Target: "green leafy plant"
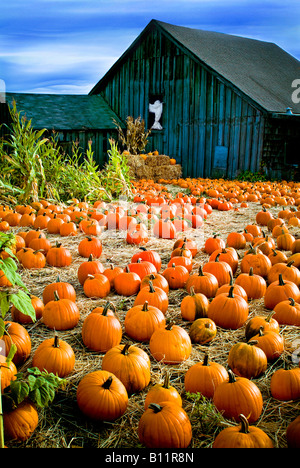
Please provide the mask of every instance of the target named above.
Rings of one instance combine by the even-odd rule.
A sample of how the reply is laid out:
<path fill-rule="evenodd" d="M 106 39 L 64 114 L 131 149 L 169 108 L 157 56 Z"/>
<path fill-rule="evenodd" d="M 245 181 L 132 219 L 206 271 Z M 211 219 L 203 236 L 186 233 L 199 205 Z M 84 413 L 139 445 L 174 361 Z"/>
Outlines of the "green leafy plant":
<path fill-rule="evenodd" d="M 48 138 L 42 138 L 45 130 L 34 131 L 31 126 L 31 120 L 27 120 L 25 116 L 21 116 L 16 107 L 15 101 L 10 109 L 11 123 L 10 135 L 7 140 L 3 140 L 2 151 L 3 157 L 7 164 L 2 168 L 4 177 L 7 182 L 14 187 L 18 187 L 21 191 L 18 196 L 18 202 L 24 202 L 29 200 L 34 201 L 38 201 L 40 188 L 45 186 L 45 177 L 44 170 L 40 153 L 42 147 L 48 142 Z M 10 150 L 7 152 L 3 150 L 6 148 Z"/>
<path fill-rule="evenodd" d="M 36 318 L 35 311 L 31 302 L 27 287 L 25 286 L 17 269 L 16 258 L 13 251 L 16 241 L 15 235 L 12 233 L 6 233 L 0 232 L 0 270 L 6 277 L 11 284 L 9 287 L 0 287 L 0 337 L 2 337 L 5 329 L 5 317 L 12 303 L 19 310 L 26 315 L 29 315 L 34 322 Z M 3 447 L 3 432 L 2 409 L 2 394 L 0 397 L 0 447 Z M 13 342 L 6 360 L 8 367 L 16 351 L 16 346 Z M 9 257 L 2 258 L 4 252 L 8 253 Z M 0 368 L 0 389 L 1 387 L 1 366 Z"/>
<path fill-rule="evenodd" d="M 114 199 L 123 196 L 127 199 L 133 199 L 132 186 L 129 174 L 129 167 L 127 161 L 126 155 L 120 153 L 117 146 L 116 142 L 112 139 L 109 140 L 111 147 L 108 151 L 109 158 L 107 163 L 102 171 L 101 170 L 100 178 L 102 186 L 105 190 L 110 199 Z"/>
<path fill-rule="evenodd" d="M 0 448 L 4 448 L 3 410 L 11 411 L 15 409 L 25 400 L 30 400 L 37 408 L 44 408 L 50 405 L 54 399 L 58 389 L 65 386 L 66 380 L 46 371 L 41 371 L 37 368 L 29 368 L 26 373 L 17 373 L 15 380 L 11 381 L 10 385 L 4 389 L 4 391 L 0 399 Z M 6 364 L 9 366 L 9 357 Z M 1 376 L 1 366 L 0 368 L 0 378 Z"/>
<path fill-rule="evenodd" d="M 13 251 L 16 241 L 14 233 L 8 233 L 0 232 L 0 270 L 6 277 L 11 284 L 11 287 L 0 287 L 0 309 L 1 313 L 0 318 L 0 338 L 3 334 L 5 317 L 9 310 L 11 304 L 15 305 L 21 312 L 31 317 L 34 322 L 35 318 L 35 312 L 30 299 L 27 288 L 23 282 L 21 277 L 18 272 L 17 261 Z M 2 258 L 1 253 L 4 252 L 8 253 L 10 257 Z"/>
<path fill-rule="evenodd" d="M 221 426 L 225 423 L 225 420 L 220 412 L 217 411 L 212 401 L 204 396 L 200 393 L 194 393 L 186 392 L 187 401 L 193 406 L 189 409 L 190 419 L 193 427 L 194 435 L 199 441 L 201 438 L 206 439 L 210 438 L 213 440 L 217 433 L 221 430 Z"/>

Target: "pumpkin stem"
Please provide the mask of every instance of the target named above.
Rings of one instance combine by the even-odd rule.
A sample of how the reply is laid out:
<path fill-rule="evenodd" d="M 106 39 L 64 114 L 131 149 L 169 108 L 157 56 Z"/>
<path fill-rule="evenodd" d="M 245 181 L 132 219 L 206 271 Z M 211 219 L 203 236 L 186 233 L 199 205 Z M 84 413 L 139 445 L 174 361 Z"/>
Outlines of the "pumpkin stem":
<path fill-rule="evenodd" d="M 270 322 L 271 319 L 275 312 L 273 311 L 272 310 L 268 316 L 267 316 L 265 320 L 266 322 Z"/>
<path fill-rule="evenodd" d="M 233 292 L 234 288 L 234 286 L 231 286 L 229 290 L 228 297 L 230 298 L 234 298 Z"/>
<path fill-rule="evenodd" d="M 170 387 L 170 376 L 169 372 L 166 372 L 166 373 L 163 385 L 161 386 L 164 388 L 169 389 Z"/>
<path fill-rule="evenodd" d="M 149 408 L 153 410 L 155 412 L 153 413 L 157 413 L 160 412 L 163 408 L 162 406 L 156 403 L 150 403 L 148 407 Z"/>
<path fill-rule="evenodd" d="M 57 301 L 60 299 L 58 293 L 58 292 L 56 289 L 54 292 L 54 300 Z"/>
<path fill-rule="evenodd" d="M 143 306 L 142 311 L 147 312 L 148 312 L 149 308 L 148 310 L 148 305 L 149 305 L 148 301 L 145 301 L 144 305 Z"/>
<path fill-rule="evenodd" d="M 249 424 L 247 419 L 242 413 L 241 415 L 240 413 L 239 418 L 241 422 L 241 428 L 239 432 L 244 434 L 248 434 L 250 432 L 249 429 Z"/>
<path fill-rule="evenodd" d="M 284 286 L 285 284 L 283 279 L 282 274 L 279 274 L 279 284 L 280 286 Z"/>
<path fill-rule="evenodd" d="M 152 281 L 149 281 L 149 289 L 151 293 L 154 293 L 155 291 Z"/>
<path fill-rule="evenodd" d="M 93 257 L 91 253 L 88 258 L 88 262 L 89 262 L 93 261 Z"/>
<path fill-rule="evenodd" d="M 109 389 L 111 385 L 113 380 L 112 376 L 109 376 L 107 380 L 102 384 L 102 387 L 105 389 Z"/>
<path fill-rule="evenodd" d="M 290 302 L 290 305 L 294 307 L 295 305 L 295 300 L 292 298 L 290 297 L 288 298 Z"/>
<path fill-rule="evenodd" d="M 253 276 L 253 267 L 250 267 L 249 274 L 249 276 Z"/>
<path fill-rule="evenodd" d="M 59 348 L 59 339 L 58 335 L 55 335 L 54 338 L 54 342 L 53 347 L 55 348 Z"/>
<path fill-rule="evenodd" d="M 209 358 L 208 353 L 205 353 L 204 359 L 202 365 L 205 366 L 209 366 Z"/>
<path fill-rule="evenodd" d="M 126 343 L 124 346 L 122 351 L 121 352 L 122 355 L 127 355 L 128 353 L 128 351 L 131 345 L 130 343 Z"/>
<path fill-rule="evenodd" d="M 234 383 L 236 382 L 236 378 L 234 374 L 231 369 L 228 369 L 229 381 L 229 383 Z"/>
<path fill-rule="evenodd" d="M 109 309 L 110 309 L 114 312 L 115 312 L 115 308 L 114 304 L 109 301 L 107 301 L 105 305 L 103 310 L 102 315 L 106 316 Z"/>

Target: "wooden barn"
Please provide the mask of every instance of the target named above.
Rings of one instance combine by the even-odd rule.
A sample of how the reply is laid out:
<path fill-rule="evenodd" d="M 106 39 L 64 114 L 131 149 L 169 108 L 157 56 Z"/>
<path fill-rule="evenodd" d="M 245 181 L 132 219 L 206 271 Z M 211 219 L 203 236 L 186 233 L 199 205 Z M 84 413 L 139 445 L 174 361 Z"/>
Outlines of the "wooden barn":
<path fill-rule="evenodd" d="M 184 177 L 216 177 L 234 178 L 246 171 L 256 172 L 262 170 L 271 178 L 288 178 L 299 177 L 300 119 L 300 92 L 292 86 L 300 76 L 300 62 L 275 44 L 227 34 L 188 28 L 152 20 L 131 45 L 86 96 L 25 96 L 22 107 L 29 117 L 28 103 L 34 116 L 32 124 L 36 125 L 36 117 L 40 117 L 40 124 L 60 131 L 62 141 L 97 139 L 94 149 L 96 160 L 101 164 L 105 161 L 108 135 L 115 129 L 112 119 L 125 123 L 127 116 L 143 118 L 151 133 L 146 151 L 156 150 L 175 159 L 181 165 Z M 41 104 L 37 113 L 37 101 Z M 16 100 L 22 100 L 19 94 Z"/>
<path fill-rule="evenodd" d="M 263 167 L 271 177 L 289 177 L 300 161 L 300 104 L 292 101 L 292 82 L 300 76 L 300 62 L 275 44 L 226 34 L 187 28 L 152 20 L 140 35 L 92 90 L 90 94 L 101 94 L 123 121 L 129 115 L 143 117 L 149 129 L 152 125 L 154 113 L 149 111 L 149 107 L 159 100 L 162 112 L 160 119 L 161 128 L 153 129 L 151 135 L 151 148 L 175 158 L 182 166 L 184 176 L 201 177 L 216 177 L 221 176 L 232 178 L 245 171 L 257 172 Z"/>

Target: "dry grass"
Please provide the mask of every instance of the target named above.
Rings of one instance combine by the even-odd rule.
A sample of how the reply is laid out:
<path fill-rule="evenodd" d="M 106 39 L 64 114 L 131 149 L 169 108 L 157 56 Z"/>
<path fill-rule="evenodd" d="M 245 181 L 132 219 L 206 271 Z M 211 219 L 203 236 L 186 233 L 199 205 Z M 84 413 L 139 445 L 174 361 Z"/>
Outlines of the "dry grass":
<path fill-rule="evenodd" d="M 189 359 L 180 365 L 167 366 L 157 362 L 151 357 L 148 344 L 135 343 L 149 354 L 151 361 L 151 383 L 144 391 L 130 396 L 128 408 L 123 417 L 112 423 L 101 422 L 97 423 L 87 420 L 78 409 L 76 401 L 76 391 L 78 383 L 85 374 L 101 368 L 102 354 L 89 351 L 83 344 L 81 337 L 81 329 L 84 319 L 94 307 L 105 304 L 106 299 L 93 300 L 85 297 L 82 288 L 77 279 L 77 269 L 84 259 L 77 254 L 77 244 L 85 236 L 81 234 L 75 237 L 58 239 L 72 251 L 73 261 L 69 268 L 45 268 L 41 270 L 22 270 L 22 276 L 31 293 L 40 297 L 46 284 L 56 281 L 58 273 L 61 280 L 70 282 L 75 287 L 77 295 L 77 303 L 81 313 L 80 322 L 75 329 L 65 332 L 58 332 L 59 337 L 65 340 L 73 347 L 76 357 L 74 372 L 68 377 L 66 390 L 60 390 L 53 403 L 49 408 L 40 411 L 40 424 L 30 439 L 23 443 L 9 442 L 7 447 L 47 448 L 88 447 L 109 448 L 136 448 L 140 446 L 137 434 L 138 423 L 142 414 L 145 396 L 150 386 L 163 380 L 167 368 L 170 374 L 171 383 L 179 392 L 183 399 L 183 406 L 189 415 L 193 426 L 193 439 L 191 444 L 192 448 L 211 447 L 216 433 L 231 422 L 223 419 L 215 409 L 210 401 L 198 401 L 188 398 L 184 390 L 184 377 L 188 368 L 196 362 L 203 359 L 204 353 L 209 349 L 210 359 L 226 366 L 229 351 L 233 344 L 244 339 L 244 327 L 235 331 L 218 329 L 217 335 L 210 346 L 193 345 L 193 350 Z M 290 402 L 278 402 L 271 397 L 269 387 L 271 375 L 277 367 L 282 366 L 282 360 L 290 360 L 299 332 L 298 327 L 284 326 L 281 331 L 285 338 L 285 351 L 280 360 L 269 366 L 265 374 L 255 381 L 262 393 L 264 401 L 264 408 L 261 418 L 256 424 L 272 438 L 275 447 L 282 448 L 286 447 L 285 431 L 288 423 L 300 414 L 300 401 Z M 251 203 L 248 208 L 237 211 L 223 212 L 214 211 L 208 218 L 203 231 L 192 231 L 188 234 L 198 240 L 200 251 L 194 259 L 194 271 L 198 270 L 199 265 L 207 261 L 208 257 L 201 249 L 206 238 L 218 232 L 225 241 L 228 232 L 242 229 L 248 224 L 252 224 L 261 205 Z M 119 266 L 125 266 L 139 248 L 127 245 L 121 233 L 102 237 L 103 247 L 102 262 L 105 267 L 111 262 Z M 26 327 L 32 339 L 32 355 L 20 370 L 31 367 L 31 359 L 37 347 L 43 340 L 52 336 L 53 332 L 45 327 L 41 321 Z M 191 323 L 182 321 L 180 313 L 180 302 L 187 293 L 183 290 L 169 292 L 169 307 L 167 316 L 188 331 Z M 173 241 L 151 238 L 146 248 L 160 252 L 164 269 L 169 260 Z M 134 297 L 125 298 L 117 295 L 112 291 L 107 299 L 115 304 L 118 316 L 122 325 L 127 311 L 133 304 Z M 263 299 L 249 302 L 250 313 L 249 318 L 257 314 L 267 315 L 268 311 L 264 309 Z M 123 334 L 122 344 L 129 339 Z M 57 236 L 48 236 L 54 243 Z M 274 208 L 274 214 L 279 211 Z"/>

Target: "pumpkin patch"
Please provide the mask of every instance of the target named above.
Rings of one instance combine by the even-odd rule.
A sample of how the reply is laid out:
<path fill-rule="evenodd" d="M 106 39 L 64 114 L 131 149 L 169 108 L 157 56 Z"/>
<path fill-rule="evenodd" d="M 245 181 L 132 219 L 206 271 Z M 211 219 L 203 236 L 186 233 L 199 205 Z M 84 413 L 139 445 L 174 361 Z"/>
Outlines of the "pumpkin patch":
<path fill-rule="evenodd" d="M 38 423 L 35 411 L 30 407 L 33 420 L 16 442 L 8 412 L 5 417 L 7 428 L 5 443 L 10 447 L 60 447 L 62 442 L 59 433 L 49 440 L 48 433 L 60 417 L 59 430 L 71 442 L 70 420 L 74 422 L 83 447 L 116 447 L 133 448 L 182 448 L 237 447 L 240 439 L 245 446 L 261 446 L 281 448 L 299 446 L 297 435 L 290 435 L 300 413 L 299 354 L 300 299 L 299 246 L 299 220 L 300 186 L 295 182 L 250 183 L 237 181 L 188 179 L 133 181 L 133 198 L 125 208 L 116 201 L 81 202 L 75 199 L 65 203 L 33 203 L 28 207 L 1 207 L 0 222 L 8 221 L 7 231 L 17 235 L 14 253 L 17 260 L 17 268 L 26 286 L 36 312 L 36 321 L 21 314 L 16 303 L 7 311 L 2 339 L 8 352 L 13 342 L 18 350 L 10 366 L 1 358 L 1 369 L 6 371 L 3 386 L 7 387 L 19 369 L 37 367 L 64 377 L 66 384 L 56 397 L 58 405 L 49 407 L 37 434 Z M 10 272 L 0 269 L 0 293 L 10 289 Z M 291 207 L 290 216 L 274 198 L 278 191 Z M 166 424 L 164 433 L 152 429 L 163 420 Z M 178 432 L 178 439 L 174 438 L 174 426 Z M 267 194 L 270 204 L 264 207 Z"/>

